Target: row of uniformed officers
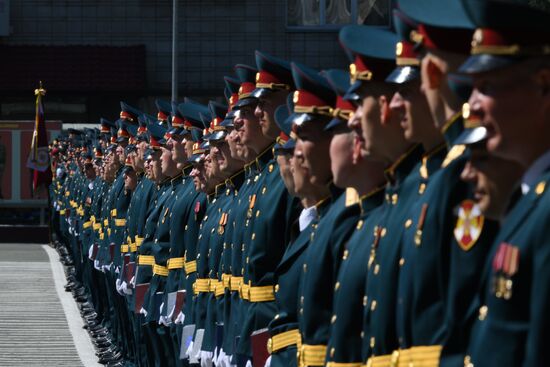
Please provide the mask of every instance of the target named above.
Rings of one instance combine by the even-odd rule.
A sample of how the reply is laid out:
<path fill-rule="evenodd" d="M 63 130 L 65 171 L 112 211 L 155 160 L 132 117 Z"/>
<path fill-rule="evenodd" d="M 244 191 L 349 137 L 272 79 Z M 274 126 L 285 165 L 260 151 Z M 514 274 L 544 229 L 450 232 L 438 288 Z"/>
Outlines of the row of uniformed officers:
<path fill-rule="evenodd" d="M 256 66 L 235 65 L 235 75 L 224 78 L 227 106 L 213 101 L 206 106 L 188 99 L 179 104 L 157 101 L 158 113 L 155 118 L 124 104 L 116 124 L 102 119 L 100 130 L 70 131 L 51 145 L 56 176 L 51 188 L 56 232 L 67 246 L 75 265 L 74 284 L 83 284 L 78 300 L 95 311 L 90 328 L 117 345 L 113 356 L 102 361 L 113 365 L 178 366 L 199 363 L 203 366 L 440 366 L 548 366 L 550 282 L 549 190 L 545 190 L 550 164 L 550 46 L 549 15 L 523 4 L 486 0 L 401 0 L 394 14 L 394 31 L 357 25 L 343 27 L 338 38 L 351 63 L 349 70 L 317 70 L 256 51 Z"/>

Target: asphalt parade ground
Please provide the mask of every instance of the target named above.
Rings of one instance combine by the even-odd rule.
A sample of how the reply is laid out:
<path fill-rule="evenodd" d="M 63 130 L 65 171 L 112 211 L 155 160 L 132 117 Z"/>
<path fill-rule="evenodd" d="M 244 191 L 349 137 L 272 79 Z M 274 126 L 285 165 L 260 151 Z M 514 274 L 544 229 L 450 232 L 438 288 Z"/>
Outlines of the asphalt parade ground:
<path fill-rule="evenodd" d="M 59 256 L 55 250 L 46 245 L 28 244 L 17 244 L 0 244 L 0 367 L 31 366 L 98 366 L 91 340 L 86 330 L 82 328 L 84 324 L 71 293 L 65 292 L 64 287 L 66 282 L 63 266 L 58 260 Z"/>

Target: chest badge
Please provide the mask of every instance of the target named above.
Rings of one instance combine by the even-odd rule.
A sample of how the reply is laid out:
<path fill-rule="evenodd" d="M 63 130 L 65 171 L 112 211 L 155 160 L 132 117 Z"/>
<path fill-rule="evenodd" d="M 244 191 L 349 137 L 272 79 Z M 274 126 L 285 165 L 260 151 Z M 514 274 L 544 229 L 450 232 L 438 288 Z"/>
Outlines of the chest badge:
<path fill-rule="evenodd" d="M 512 277 L 517 273 L 519 266 L 519 261 L 520 255 L 519 248 L 508 243 L 503 242 L 499 246 L 492 263 L 493 271 L 492 287 L 494 295 L 498 298 L 503 298 L 507 300 L 512 297 L 513 283 Z"/>
<path fill-rule="evenodd" d="M 471 200 L 464 200 L 457 209 L 457 215 L 458 217 L 454 231 L 455 238 L 461 248 L 465 251 L 467 251 L 471 249 L 479 238 L 482 232 L 484 222 L 484 218 L 478 206 Z"/>

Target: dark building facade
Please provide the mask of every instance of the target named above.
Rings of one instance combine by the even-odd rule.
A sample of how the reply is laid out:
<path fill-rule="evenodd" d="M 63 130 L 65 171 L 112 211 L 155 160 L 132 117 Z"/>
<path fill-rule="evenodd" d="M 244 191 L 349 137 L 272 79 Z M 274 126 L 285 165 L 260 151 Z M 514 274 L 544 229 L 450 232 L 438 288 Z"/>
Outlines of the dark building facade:
<path fill-rule="evenodd" d="M 69 122 L 97 122 L 100 117 L 115 119 L 119 111 L 118 100 L 125 100 L 145 111 L 152 112 L 155 97 L 169 99 L 171 87 L 172 21 L 172 0 L 122 0 L 118 1 L 92 0 L 57 1 L 53 0 L 11 0 L 10 5 L 10 34 L 0 38 L 0 119 L 29 118 L 33 113 L 33 90 L 42 79 L 48 92 L 46 102 L 48 117 Z M 337 41 L 338 29 L 343 24 L 357 22 L 377 26 L 388 26 L 391 0 L 274 0 L 179 0 L 178 9 L 179 30 L 178 72 L 179 76 L 178 96 L 181 101 L 185 95 L 200 100 L 223 97 L 223 75 L 232 75 L 232 66 L 238 63 L 254 64 L 254 50 L 259 49 L 286 59 L 298 61 L 316 68 L 347 68 L 348 62 Z"/>

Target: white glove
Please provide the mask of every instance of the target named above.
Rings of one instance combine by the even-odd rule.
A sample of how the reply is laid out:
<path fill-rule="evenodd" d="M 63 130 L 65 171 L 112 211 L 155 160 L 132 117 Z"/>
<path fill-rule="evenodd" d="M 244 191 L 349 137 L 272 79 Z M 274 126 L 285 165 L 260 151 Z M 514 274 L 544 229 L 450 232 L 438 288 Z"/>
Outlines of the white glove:
<path fill-rule="evenodd" d="M 115 267 L 115 273 L 118 274 L 120 273 L 120 267 Z"/>
<path fill-rule="evenodd" d="M 194 343 L 193 341 L 190 341 L 189 345 L 187 349 L 186 354 L 185 352 L 187 358 L 190 359 L 190 363 L 197 363 L 192 361 L 194 360 L 192 356 L 192 355 Z"/>
<path fill-rule="evenodd" d="M 213 365 L 213 354 L 212 352 L 202 351 L 200 353 L 200 361 L 201 367 L 212 367 Z"/>
<path fill-rule="evenodd" d="M 111 265 L 112 264 L 106 264 L 108 265 L 103 265 L 103 272 L 107 272 L 110 271 Z"/>
<path fill-rule="evenodd" d="M 144 315 L 144 317 L 146 317 L 148 313 L 147 310 L 142 307 L 140 310 L 140 314 Z"/>
<path fill-rule="evenodd" d="M 115 285 L 116 287 L 117 292 L 122 296 L 124 295 L 124 293 L 122 287 L 121 281 L 120 279 L 116 279 Z"/>
<path fill-rule="evenodd" d="M 267 359 L 265 363 L 264 367 L 270 367 L 271 363 L 271 354 Z"/>
<path fill-rule="evenodd" d="M 94 246 L 92 246 L 94 245 L 90 246 L 88 253 L 88 258 L 91 260 L 92 259 L 93 249 Z"/>
<path fill-rule="evenodd" d="M 122 284 L 121 286 L 123 291 L 125 295 L 132 295 L 133 293 L 132 289 L 130 288 L 128 288 L 128 284 L 126 282 L 122 282 Z"/>
<path fill-rule="evenodd" d="M 247 360 L 245 367 L 253 367 L 251 360 Z"/>
<path fill-rule="evenodd" d="M 183 324 L 185 319 L 185 317 L 184 313 L 180 311 L 180 312 L 176 318 L 174 322 L 176 324 Z"/>
<path fill-rule="evenodd" d="M 135 276 L 133 276 L 130 281 L 130 286 L 131 288 L 135 288 L 135 283 L 136 281 Z"/>
<path fill-rule="evenodd" d="M 99 260 L 94 260 L 94 268 L 95 268 L 100 271 L 102 271 L 102 269 L 100 265 Z"/>

